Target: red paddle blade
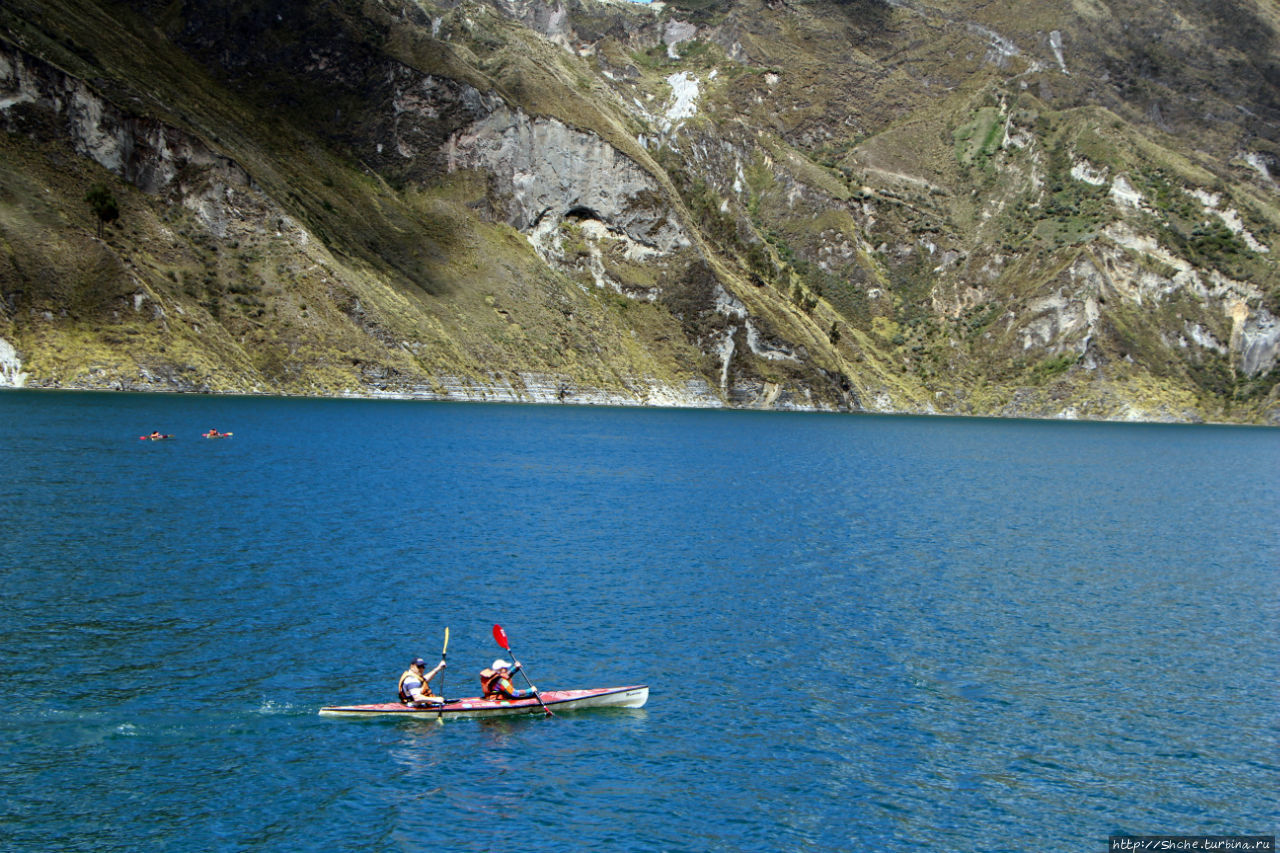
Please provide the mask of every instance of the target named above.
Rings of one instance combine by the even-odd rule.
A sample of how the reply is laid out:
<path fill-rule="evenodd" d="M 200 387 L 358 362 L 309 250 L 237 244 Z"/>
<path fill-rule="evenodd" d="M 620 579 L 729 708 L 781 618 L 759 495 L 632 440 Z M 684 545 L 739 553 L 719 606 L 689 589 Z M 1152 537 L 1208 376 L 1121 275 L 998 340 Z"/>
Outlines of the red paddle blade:
<path fill-rule="evenodd" d="M 505 650 L 509 651 L 509 643 L 505 630 L 498 624 L 493 625 L 493 636 L 498 645 Z"/>

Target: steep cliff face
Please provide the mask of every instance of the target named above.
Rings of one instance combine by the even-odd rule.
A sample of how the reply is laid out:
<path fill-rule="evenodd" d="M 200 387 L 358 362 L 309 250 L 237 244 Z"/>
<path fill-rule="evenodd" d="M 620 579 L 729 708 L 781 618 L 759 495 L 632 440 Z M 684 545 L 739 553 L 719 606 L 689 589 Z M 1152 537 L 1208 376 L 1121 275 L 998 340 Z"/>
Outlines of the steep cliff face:
<path fill-rule="evenodd" d="M 1280 252 L 1280 40 L 1274 7 L 1242 1 L 1228 12 L 1186 2 L 1161 24 L 1141 0 L 1087 3 L 845 2 L 420 2 L 143 4 L 17 0 L 0 11 L 0 148 L 0 383 L 42 386 L 156 388 L 689 405 L 728 405 L 1064 417 L 1279 422 Z M 116 193 L 121 215 L 99 240 L 84 193 L 97 183 Z"/>

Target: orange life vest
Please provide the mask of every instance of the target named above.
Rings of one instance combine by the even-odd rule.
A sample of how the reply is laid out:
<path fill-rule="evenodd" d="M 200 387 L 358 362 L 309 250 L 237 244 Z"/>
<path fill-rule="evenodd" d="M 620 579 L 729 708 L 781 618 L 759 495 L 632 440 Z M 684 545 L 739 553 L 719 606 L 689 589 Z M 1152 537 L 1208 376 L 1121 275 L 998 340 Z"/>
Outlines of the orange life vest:
<path fill-rule="evenodd" d="M 489 668 L 484 668 L 479 674 L 480 681 L 482 686 L 482 694 L 485 699 L 494 699 L 507 698 L 496 688 L 502 677 L 500 673 Z"/>
<path fill-rule="evenodd" d="M 423 683 L 420 692 L 423 696 L 434 696 L 426 680 L 426 674 L 419 676 L 410 668 L 405 671 L 400 677 L 398 685 L 398 693 L 400 701 L 406 705 L 414 701 L 413 697 L 406 692 L 404 685 L 406 680 L 412 678 Z"/>

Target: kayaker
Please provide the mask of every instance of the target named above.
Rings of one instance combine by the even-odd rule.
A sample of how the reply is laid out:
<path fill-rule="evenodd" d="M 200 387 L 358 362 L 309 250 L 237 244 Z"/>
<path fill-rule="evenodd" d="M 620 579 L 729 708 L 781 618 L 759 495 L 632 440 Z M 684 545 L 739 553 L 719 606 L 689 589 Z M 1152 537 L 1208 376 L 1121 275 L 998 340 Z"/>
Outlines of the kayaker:
<path fill-rule="evenodd" d="M 441 704 L 445 701 L 443 697 L 435 696 L 429 686 L 429 681 L 447 666 L 444 659 L 433 669 L 429 673 L 425 673 L 425 661 L 421 658 L 415 658 L 410 664 L 408 669 L 400 676 L 398 687 L 399 700 L 404 704 L 409 705 Z"/>
<path fill-rule="evenodd" d="M 484 698 L 489 699 L 522 699 L 531 698 L 536 695 L 536 688 L 530 685 L 529 689 L 520 689 L 515 687 L 511 680 L 511 675 L 522 667 L 518 661 L 513 664 L 501 659 L 495 659 L 490 667 L 481 671 L 480 676 Z"/>

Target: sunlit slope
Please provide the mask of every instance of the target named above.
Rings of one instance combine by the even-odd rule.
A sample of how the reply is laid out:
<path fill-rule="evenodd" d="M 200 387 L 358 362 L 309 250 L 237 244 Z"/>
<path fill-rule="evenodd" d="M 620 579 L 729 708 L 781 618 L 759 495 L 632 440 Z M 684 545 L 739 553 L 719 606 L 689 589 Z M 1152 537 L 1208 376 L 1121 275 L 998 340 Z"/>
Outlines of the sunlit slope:
<path fill-rule="evenodd" d="M 0 82 L 5 157 L 0 162 L 0 339 L 5 381 L 35 385 L 759 406 L 1140 419 L 1265 421 L 1276 418 L 1280 283 L 1277 273 L 1277 40 L 1274 8 L 1240 3 L 1228 13 L 1189 5 L 1157 20 L 1146 3 L 675 3 L 657 8 L 621 3 L 242 3 L 124 4 L 21 0 L 0 10 L 6 36 Z M 84 193 L 104 183 L 121 205 L 100 239 Z"/>

